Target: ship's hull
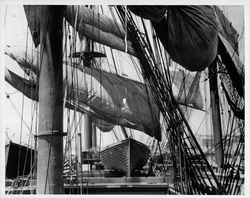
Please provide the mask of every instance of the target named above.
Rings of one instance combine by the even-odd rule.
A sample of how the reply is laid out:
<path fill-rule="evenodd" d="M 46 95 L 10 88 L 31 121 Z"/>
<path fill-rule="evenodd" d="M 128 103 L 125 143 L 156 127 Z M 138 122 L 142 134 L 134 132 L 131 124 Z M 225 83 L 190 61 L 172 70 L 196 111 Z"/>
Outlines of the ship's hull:
<path fill-rule="evenodd" d="M 100 153 L 100 157 L 103 164 L 106 169 L 110 169 L 120 171 L 127 175 L 127 176 L 131 176 L 131 173 L 136 169 L 138 170 L 142 168 L 147 162 L 150 151 L 148 147 L 146 145 L 131 138 L 128 138 L 120 142 L 109 146 L 103 149 Z"/>

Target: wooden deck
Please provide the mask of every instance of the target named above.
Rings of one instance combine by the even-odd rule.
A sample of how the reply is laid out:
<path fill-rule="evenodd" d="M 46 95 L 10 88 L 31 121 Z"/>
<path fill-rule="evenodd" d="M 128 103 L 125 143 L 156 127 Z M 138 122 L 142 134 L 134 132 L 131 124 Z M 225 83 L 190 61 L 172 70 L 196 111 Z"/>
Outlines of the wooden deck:
<path fill-rule="evenodd" d="M 170 186 L 172 182 L 171 178 L 163 177 L 112 177 L 108 178 L 100 177 L 93 177 L 88 178 L 84 177 L 77 183 L 69 179 L 64 179 L 64 184 L 65 194 L 143 194 L 172 194 Z M 35 186 L 35 180 L 32 185 L 23 187 L 19 187 L 15 188 L 11 187 L 5 187 L 5 194 L 35 194 L 36 184 Z"/>

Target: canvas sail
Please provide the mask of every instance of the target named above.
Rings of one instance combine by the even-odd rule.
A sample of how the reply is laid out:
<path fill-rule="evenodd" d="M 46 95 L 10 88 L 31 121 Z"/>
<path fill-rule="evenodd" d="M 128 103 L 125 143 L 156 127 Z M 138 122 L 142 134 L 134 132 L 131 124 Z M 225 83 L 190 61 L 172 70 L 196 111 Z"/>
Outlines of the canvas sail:
<path fill-rule="evenodd" d="M 87 38 L 120 51 L 125 51 L 127 45 L 127 53 L 131 54 L 131 55 L 135 56 L 135 53 L 132 47 L 132 43 L 128 40 L 125 45 L 125 37 L 125 31 L 123 27 L 119 24 L 115 22 L 110 18 L 91 9 L 84 6 L 78 6 L 66 6 L 65 18 L 70 25 L 78 32 L 80 37 L 84 36 Z M 39 45 L 40 23 L 40 19 L 38 14 L 40 11 L 39 5 L 24 5 L 25 12 L 31 34 L 33 38 L 34 43 L 36 47 Z"/>
<path fill-rule="evenodd" d="M 212 63 L 217 54 L 217 45 L 218 41 L 217 26 L 216 17 L 212 6 L 164 6 L 167 8 L 167 12 L 165 16 L 161 17 L 162 13 L 163 7 L 159 7 L 153 6 L 156 11 L 158 7 L 158 12 L 151 13 L 149 10 L 153 10 L 151 6 L 139 6 L 145 8 L 140 10 L 140 16 L 145 17 L 145 15 L 152 20 L 152 23 L 157 35 L 161 41 L 163 45 L 170 55 L 173 60 L 184 67 L 190 71 L 202 71 Z M 136 9 L 137 5 L 132 10 Z M 152 16 L 148 17 L 149 13 Z M 154 21 L 151 19 L 155 17 Z M 137 14 L 139 12 L 133 12 Z M 154 14 L 158 13 L 158 15 Z"/>
<path fill-rule="evenodd" d="M 211 64 L 217 54 L 217 42 L 218 44 L 217 24 L 215 14 L 213 8 L 209 6 L 144 6 L 128 6 L 132 11 L 141 16 L 151 20 L 155 29 L 157 35 L 160 39 L 163 45 L 170 55 L 172 59 L 190 71 L 201 71 Z M 75 28 L 81 37 L 84 36 L 99 43 L 124 52 L 126 47 L 128 53 L 136 57 L 136 55 L 128 36 L 127 40 L 125 44 L 125 31 L 122 26 L 108 17 L 84 6 L 66 6 L 65 18 L 70 25 Z M 26 6 L 26 16 L 31 33 L 35 32 L 39 33 L 39 18 L 35 17 L 40 7 L 36 6 Z M 168 10 L 167 18 L 165 17 L 164 12 L 167 8 Z"/>
<path fill-rule="evenodd" d="M 150 97 L 150 91 L 146 89 L 145 84 L 113 74 L 103 71 L 86 67 L 81 71 L 69 65 L 64 64 L 64 68 L 67 69 L 67 79 L 65 72 L 64 77 L 64 87 L 67 94 L 66 99 L 69 106 L 73 107 L 75 106 L 79 111 L 86 112 L 92 115 L 97 119 L 103 120 L 109 123 L 115 124 L 143 131 L 150 136 L 154 136 L 160 139 L 160 134 L 159 113 L 156 105 Z M 37 68 L 37 60 L 30 58 L 25 59 L 25 53 L 26 57 L 35 52 L 18 51 L 16 48 L 16 50 L 6 52 L 12 58 L 20 65 L 27 70 L 30 70 L 39 75 L 38 70 L 32 68 Z M 34 88 L 30 93 L 36 93 L 37 82 L 35 80 L 29 81 L 21 78 L 13 73 L 9 72 L 8 76 L 12 76 L 12 78 L 7 78 L 9 83 L 23 92 L 23 90 L 19 83 L 26 85 L 27 92 L 25 96 L 32 97 L 27 90 Z M 78 103 L 71 99 L 74 98 L 78 98 Z M 71 76 L 72 72 L 76 72 L 74 78 Z M 86 108 L 87 106 L 91 109 Z"/>
<path fill-rule="evenodd" d="M 88 68 L 80 64 L 75 64 L 64 61 L 64 67 L 67 68 L 67 80 L 65 73 L 64 78 L 64 84 L 67 94 L 67 106 L 73 108 L 75 105 L 80 112 L 87 112 L 92 115 L 97 119 L 104 120 L 103 124 L 99 120 L 99 128 L 105 131 L 112 129 L 110 123 L 143 131 L 147 134 L 153 136 L 158 136 L 159 130 L 159 113 L 157 108 L 150 95 L 150 91 L 146 89 L 145 84 L 129 79 L 110 73 L 100 70 Z M 183 105 L 191 105 L 195 108 L 199 109 L 203 109 L 203 102 L 199 87 L 199 80 L 195 79 L 193 75 L 189 75 L 186 77 L 184 86 L 185 93 L 180 87 L 184 77 L 184 73 L 178 72 L 172 72 L 173 83 L 177 89 L 175 96 Z M 18 63 L 23 70 L 31 77 L 29 81 L 25 80 L 24 81 L 26 89 L 37 86 L 37 77 L 39 74 L 38 66 L 39 60 L 39 56 L 36 56 L 37 51 L 28 50 L 26 51 L 19 47 L 6 47 L 5 53 Z M 22 82 L 7 81 L 15 87 Z M 34 90 L 30 92 L 27 91 L 26 96 L 30 98 L 35 97 L 28 94 L 31 93 L 36 93 L 34 88 Z M 70 72 L 77 71 L 74 77 L 77 81 L 73 79 Z M 77 104 L 71 98 L 79 98 L 79 102 Z M 196 83 L 195 89 L 191 89 L 192 84 Z M 22 81 L 19 76 L 14 78 L 19 80 L 17 81 Z M 85 107 L 89 106 L 91 110 Z M 187 97 L 188 95 L 193 97 Z M 22 91 L 20 86 L 20 91 Z"/>
<path fill-rule="evenodd" d="M 38 101 L 38 89 L 37 84 L 34 84 L 34 82 L 27 80 L 19 76 L 10 70 L 5 68 L 5 80 L 16 89 L 21 92 L 27 97 L 30 99 L 37 101 Z M 99 129 L 104 132 L 108 132 L 112 130 L 114 126 L 114 125 L 103 120 L 95 119 L 96 124 Z M 76 108 L 76 110 L 82 113 L 89 113 L 91 114 L 87 108 L 81 107 L 83 108 L 77 107 L 69 102 L 71 101 L 66 101 L 65 103 L 65 107 L 70 109 L 73 110 Z"/>

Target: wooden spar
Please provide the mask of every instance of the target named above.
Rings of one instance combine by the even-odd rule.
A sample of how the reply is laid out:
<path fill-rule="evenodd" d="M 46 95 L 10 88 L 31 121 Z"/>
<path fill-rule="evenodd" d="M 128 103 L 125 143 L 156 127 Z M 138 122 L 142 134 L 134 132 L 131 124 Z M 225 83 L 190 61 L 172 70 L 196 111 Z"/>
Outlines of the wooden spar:
<path fill-rule="evenodd" d="M 63 185 L 63 75 L 62 58 L 63 22 L 62 16 L 64 7 L 62 6 L 41 6 L 41 32 L 40 36 L 41 44 L 41 51 L 40 58 L 41 67 L 39 83 L 39 121 L 38 144 L 37 182 L 37 194 L 61 194 L 64 192 Z"/>
<path fill-rule="evenodd" d="M 83 140 L 83 148 L 82 148 L 84 152 L 88 152 L 91 149 L 92 145 L 92 122 L 92 117 L 87 114 L 84 114 L 84 128 L 82 142 Z M 85 58 L 84 61 L 84 67 L 91 67 L 91 62 L 90 64 L 91 59 L 87 58 Z M 90 51 L 91 49 L 90 42 L 88 39 L 86 40 L 85 51 Z"/>
<path fill-rule="evenodd" d="M 215 151 L 215 157 L 218 167 L 221 167 L 223 164 L 223 148 L 222 139 L 221 120 L 220 116 L 219 97 L 218 93 L 217 76 L 217 60 L 215 59 L 211 65 L 209 67 L 209 72 L 210 80 L 209 78 L 210 91 L 211 111 L 212 122 L 213 128 L 214 143 Z"/>

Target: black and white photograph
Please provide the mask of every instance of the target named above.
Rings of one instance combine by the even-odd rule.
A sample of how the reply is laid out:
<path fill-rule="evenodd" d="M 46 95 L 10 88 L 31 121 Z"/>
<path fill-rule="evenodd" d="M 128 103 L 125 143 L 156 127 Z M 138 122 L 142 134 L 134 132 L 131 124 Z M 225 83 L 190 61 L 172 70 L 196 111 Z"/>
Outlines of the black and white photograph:
<path fill-rule="evenodd" d="M 169 4 L 165 1 L 135 4 L 123 2 L 105 4 L 85 1 L 69 4 L 62 1 L 60 4 L 39 4 L 33 0 L 28 3 L 11 3 L 5 0 L 2 5 L 3 47 L 1 58 L 2 67 L 1 122 L 3 159 L 1 160 L 3 195 L 19 195 L 28 194 L 35 195 L 62 194 L 83 195 L 236 195 L 246 195 L 245 173 L 245 102 L 245 25 L 246 5 L 236 2 L 232 5 L 214 4 L 211 0 L 211 5 L 183 4 Z"/>

